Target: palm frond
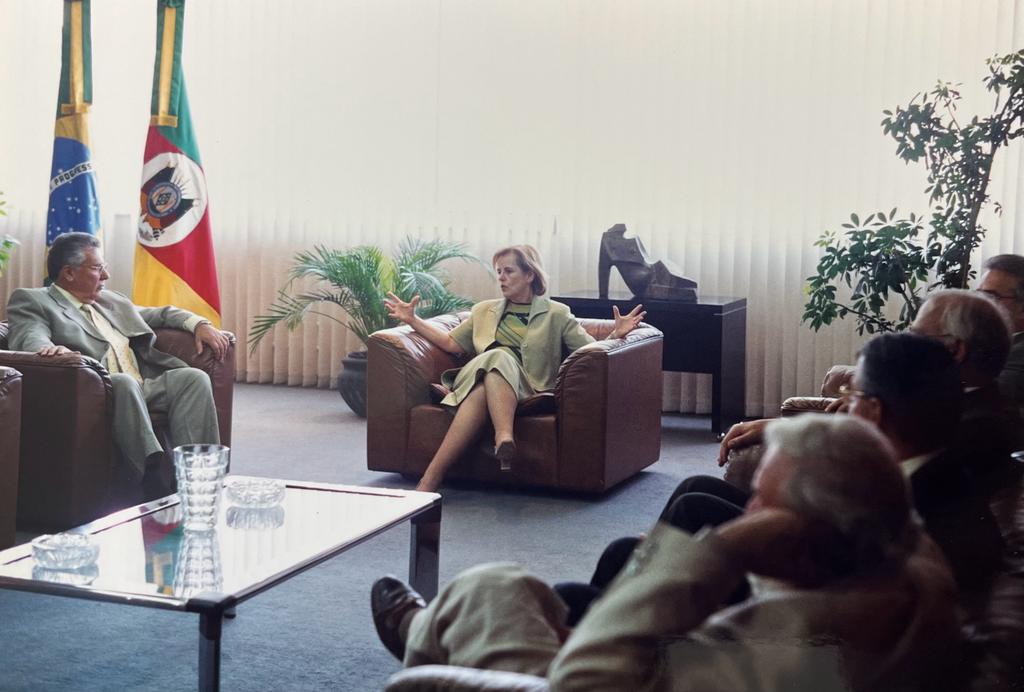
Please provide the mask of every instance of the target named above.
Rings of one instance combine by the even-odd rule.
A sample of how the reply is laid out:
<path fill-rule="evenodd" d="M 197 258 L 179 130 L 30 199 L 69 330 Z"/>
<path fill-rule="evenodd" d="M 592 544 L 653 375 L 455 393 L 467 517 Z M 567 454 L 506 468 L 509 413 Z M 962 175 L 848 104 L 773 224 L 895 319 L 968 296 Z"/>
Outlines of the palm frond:
<path fill-rule="evenodd" d="M 421 297 L 418 313 L 427 317 L 467 308 L 473 302 L 451 293 L 446 272 L 438 265 L 448 259 L 460 259 L 480 262 L 462 244 L 436 240 L 425 240 L 408 237 L 400 245 L 394 258 L 387 257 L 380 248 L 366 245 L 344 250 L 335 250 L 317 244 L 312 250 L 296 253 L 288 275 L 288 281 L 266 314 L 257 316 L 249 333 L 250 353 L 278 323 L 284 322 L 290 330 L 296 328 L 308 313 L 321 314 L 311 307 L 320 302 L 335 303 L 349 315 L 347 326 L 363 343 L 374 332 L 397 324 L 387 313 L 384 300 L 390 291 L 407 300 L 418 293 Z M 294 295 L 290 292 L 296 282 L 307 278 L 320 282 L 327 286 Z M 334 316 L 325 315 L 339 322 Z"/>
<path fill-rule="evenodd" d="M 289 330 L 294 330 L 311 310 L 313 305 L 325 299 L 317 294 L 302 294 L 295 296 L 289 295 L 285 290 L 280 289 L 276 300 L 268 309 L 268 314 L 256 316 L 248 336 L 250 347 L 250 355 L 255 351 L 261 341 L 274 328 L 283 321 Z M 332 319 L 339 322 L 336 318 L 326 315 Z"/>
<path fill-rule="evenodd" d="M 427 240 L 410 237 L 404 239 L 400 244 L 394 260 L 400 270 L 437 273 L 443 273 L 437 266 L 448 259 L 461 259 L 467 261 L 481 262 L 478 258 L 468 252 L 464 244 L 434 239 Z"/>

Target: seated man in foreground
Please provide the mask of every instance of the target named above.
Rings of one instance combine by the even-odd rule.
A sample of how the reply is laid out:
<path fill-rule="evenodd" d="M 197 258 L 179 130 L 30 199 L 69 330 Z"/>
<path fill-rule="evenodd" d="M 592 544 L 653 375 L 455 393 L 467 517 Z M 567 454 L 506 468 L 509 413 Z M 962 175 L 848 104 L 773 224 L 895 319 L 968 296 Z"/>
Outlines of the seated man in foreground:
<path fill-rule="evenodd" d="M 565 605 L 546 584 L 512 564 L 483 565 L 460 574 L 429 606 L 393 576 L 378 580 L 372 591 L 373 619 L 384 644 L 408 666 L 438 663 L 549 676 L 552 690 L 600 690 L 875 689 L 908 683 L 923 686 L 955 642 L 953 582 L 944 559 L 912 519 L 908 491 L 889 444 L 869 423 L 847 417 L 813 417 L 775 422 L 766 430 L 768 450 L 754 480 L 755 494 L 742 517 L 693 537 L 666 524 L 658 524 L 605 594 L 571 633 L 565 626 Z M 749 574 L 758 575 L 750 598 L 719 612 L 721 601 Z"/>
<path fill-rule="evenodd" d="M 156 328 L 171 327 L 195 333 L 197 351 L 208 345 L 221 360 L 229 345 L 228 335 L 200 317 L 174 307 L 148 308 L 134 306 L 126 297 L 103 287 L 109 277 L 97 237 L 83 233 L 67 233 L 56 238 L 47 257 L 47 270 L 53 284 L 47 288 L 17 289 L 12 293 L 8 305 L 11 350 L 33 351 L 44 358 L 76 352 L 103 362 L 110 373 L 114 396 L 114 440 L 136 479 L 142 477 L 146 498 L 162 494 L 156 470 L 164 452 L 152 429 L 148 408 L 168 413 L 172 444 L 215 443 L 220 439 L 210 380 L 203 371 L 188 367 L 183 361 L 154 348 Z"/>

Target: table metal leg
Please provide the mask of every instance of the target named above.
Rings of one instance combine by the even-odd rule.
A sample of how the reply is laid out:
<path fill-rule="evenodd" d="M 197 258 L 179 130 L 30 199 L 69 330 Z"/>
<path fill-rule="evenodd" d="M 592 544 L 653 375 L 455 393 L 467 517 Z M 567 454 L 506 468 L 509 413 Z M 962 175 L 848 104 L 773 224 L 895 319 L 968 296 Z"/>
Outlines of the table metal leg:
<path fill-rule="evenodd" d="M 205 611 L 200 613 L 199 633 L 199 657 L 198 688 L 199 692 L 218 692 L 220 680 L 220 653 L 223 616 L 223 612 L 219 609 L 212 611 Z"/>
<path fill-rule="evenodd" d="M 720 434 L 727 432 L 732 425 L 743 420 L 745 416 L 745 310 L 732 312 L 722 315 L 720 356 L 715 368 L 713 380 L 713 405 L 712 428 L 715 433 Z"/>
<path fill-rule="evenodd" d="M 410 584 L 428 601 L 437 595 L 438 587 L 439 549 L 440 542 L 441 505 L 439 500 L 435 507 L 413 518 L 411 522 L 409 577 Z"/>

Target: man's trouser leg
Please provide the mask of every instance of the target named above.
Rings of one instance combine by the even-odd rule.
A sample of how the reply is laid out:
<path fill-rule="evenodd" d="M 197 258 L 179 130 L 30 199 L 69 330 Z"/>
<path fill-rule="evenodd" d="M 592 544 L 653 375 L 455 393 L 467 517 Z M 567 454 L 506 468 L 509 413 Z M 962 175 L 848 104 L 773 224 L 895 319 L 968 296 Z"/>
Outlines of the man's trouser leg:
<path fill-rule="evenodd" d="M 449 583 L 427 607 L 414 616 L 409 628 L 404 665 L 447 664 L 490 670 L 500 670 L 544 676 L 562 644 L 566 609 L 557 595 L 543 582 L 511 562 L 477 566 L 462 573 Z"/>
<path fill-rule="evenodd" d="M 147 404 L 152 411 L 167 412 L 172 446 L 196 443 L 220 443 L 217 415 L 209 377 L 204 371 L 194 368 L 186 367 L 168 370 L 157 378 L 145 380 L 143 387 Z"/>
<path fill-rule="evenodd" d="M 143 387 L 129 375 L 122 373 L 114 373 L 110 375 L 113 391 L 113 421 L 112 432 L 116 446 L 141 478 L 145 470 L 146 460 L 150 455 L 162 451 L 162 447 L 153 432 L 146 401 L 147 397 Z"/>

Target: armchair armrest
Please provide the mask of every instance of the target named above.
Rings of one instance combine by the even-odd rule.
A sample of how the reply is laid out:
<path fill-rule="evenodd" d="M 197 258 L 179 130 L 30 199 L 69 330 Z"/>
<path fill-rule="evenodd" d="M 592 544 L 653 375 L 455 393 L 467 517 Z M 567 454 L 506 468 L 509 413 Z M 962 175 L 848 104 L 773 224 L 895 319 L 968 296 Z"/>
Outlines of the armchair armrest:
<path fill-rule="evenodd" d="M 826 412 L 826 408 L 836 400 L 834 397 L 789 397 L 783 401 L 780 407 L 780 416 L 787 417 L 805 413 L 822 413 Z"/>
<path fill-rule="evenodd" d="M 0 447 L 0 551 L 15 544 L 15 535 L 20 446 L 22 374 L 13 368 L 0 367 L 0 436 L 5 442 Z"/>
<path fill-rule="evenodd" d="M 431 403 L 430 385 L 440 381 L 441 374 L 447 369 L 459 367 L 464 361 L 439 349 L 409 327 L 405 325 L 376 332 L 368 338 L 367 389 L 367 457 L 371 470 L 396 470 L 392 467 L 379 467 L 378 463 L 396 464 L 406 459 L 410 410 L 416 406 Z M 463 313 L 459 315 L 444 315 L 429 320 L 446 331 L 452 329 L 469 314 Z"/>
<path fill-rule="evenodd" d="M 536 676 L 512 672 L 482 670 L 457 666 L 439 665 L 425 665 L 406 669 L 390 677 L 385 688 L 386 692 L 545 692 L 550 689 L 547 680 Z"/>
<path fill-rule="evenodd" d="M 556 381 L 555 392 L 559 413 L 559 443 L 562 454 L 558 475 L 560 484 L 573 487 L 589 486 L 592 491 L 603 491 L 657 459 L 660 453 L 663 336 L 660 331 L 646 324 L 621 339 L 594 342 L 577 350 L 562 363 Z M 618 460 L 614 463 L 599 464 L 606 470 L 603 485 L 595 486 L 585 480 L 592 475 L 595 460 Z M 585 321 L 584 325 L 592 333 L 593 321 Z M 622 460 L 636 461 L 636 468 Z M 609 319 L 602 324 L 611 330 Z"/>
<path fill-rule="evenodd" d="M 155 330 L 156 336 L 155 349 L 183 360 L 188 365 L 205 371 L 210 378 L 218 419 L 219 434 L 222 444 L 230 445 L 231 435 L 233 388 L 235 376 L 235 360 L 236 336 L 228 331 L 230 344 L 224 357 L 220 362 L 215 358 L 211 349 L 205 347 L 200 353 L 196 352 L 194 335 L 184 330 L 162 328 Z"/>
<path fill-rule="evenodd" d="M 821 389 L 821 395 L 817 397 L 790 397 L 784 400 L 780 408 L 780 415 L 786 417 L 810 412 L 821 413 L 840 396 L 840 388 L 844 385 L 851 385 L 856 366 L 844 365 L 834 365 L 826 373 L 823 379 Z"/>
<path fill-rule="evenodd" d="M 19 524 L 34 528 L 65 528 L 96 519 L 91 509 L 108 493 L 114 457 L 109 432 L 113 403 L 112 385 L 107 370 L 94 359 L 74 354 L 46 357 L 26 352 L 0 351 L 0 366 L 10 367 L 22 372 L 21 454 L 18 514 Z"/>
<path fill-rule="evenodd" d="M 826 373 L 822 382 L 821 395 L 823 397 L 835 398 L 839 396 L 839 390 L 841 386 L 851 384 L 855 371 L 855 366 L 847 365 L 833 365 Z"/>

